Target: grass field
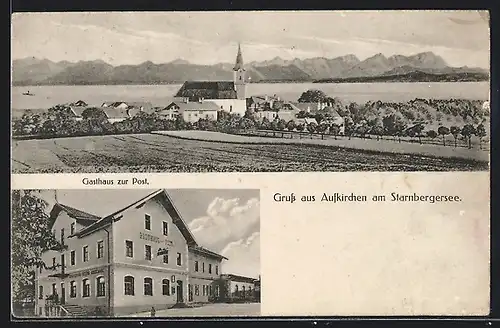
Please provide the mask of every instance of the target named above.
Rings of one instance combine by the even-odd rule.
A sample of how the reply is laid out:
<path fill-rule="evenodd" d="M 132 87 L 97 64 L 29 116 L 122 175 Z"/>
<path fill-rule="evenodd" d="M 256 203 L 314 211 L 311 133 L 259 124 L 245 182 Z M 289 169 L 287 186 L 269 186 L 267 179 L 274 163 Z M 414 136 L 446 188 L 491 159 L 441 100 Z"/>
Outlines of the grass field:
<path fill-rule="evenodd" d="M 35 140 L 12 141 L 12 173 L 63 173 L 122 172 L 255 172 L 332 171 L 336 172 L 355 171 L 449 171 L 458 170 L 465 171 L 488 170 L 488 162 L 451 158 L 437 158 L 420 155 L 377 153 L 339 147 L 308 144 L 242 144 L 188 140 L 161 135 L 147 134 L 81 137 Z"/>

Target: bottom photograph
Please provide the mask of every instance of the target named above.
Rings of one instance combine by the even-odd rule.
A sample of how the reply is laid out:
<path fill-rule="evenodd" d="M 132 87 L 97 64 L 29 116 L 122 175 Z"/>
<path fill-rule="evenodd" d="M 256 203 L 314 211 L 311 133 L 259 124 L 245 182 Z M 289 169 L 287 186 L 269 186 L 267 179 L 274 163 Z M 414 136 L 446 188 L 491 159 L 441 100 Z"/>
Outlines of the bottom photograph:
<path fill-rule="evenodd" d="M 74 190 L 12 190 L 11 257 L 12 312 L 15 317 L 45 318 L 146 317 L 169 317 L 260 316 L 261 279 L 260 270 L 260 191 L 253 189 L 165 189 L 156 190 L 132 189 Z"/>

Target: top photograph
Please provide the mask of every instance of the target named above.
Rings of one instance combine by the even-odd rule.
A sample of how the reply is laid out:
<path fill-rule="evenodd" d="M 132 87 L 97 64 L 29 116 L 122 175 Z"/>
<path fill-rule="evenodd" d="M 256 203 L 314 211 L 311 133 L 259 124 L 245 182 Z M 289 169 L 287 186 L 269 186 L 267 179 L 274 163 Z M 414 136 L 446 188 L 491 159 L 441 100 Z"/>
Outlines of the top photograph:
<path fill-rule="evenodd" d="M 11 132 L 11 165 L 13 174 L 38 173 L 104 173 L 223 172 L 490 171 L 490 27 L 488 11 L 385 11 L 119 12 L 18 13 L 11 15 Z"/>

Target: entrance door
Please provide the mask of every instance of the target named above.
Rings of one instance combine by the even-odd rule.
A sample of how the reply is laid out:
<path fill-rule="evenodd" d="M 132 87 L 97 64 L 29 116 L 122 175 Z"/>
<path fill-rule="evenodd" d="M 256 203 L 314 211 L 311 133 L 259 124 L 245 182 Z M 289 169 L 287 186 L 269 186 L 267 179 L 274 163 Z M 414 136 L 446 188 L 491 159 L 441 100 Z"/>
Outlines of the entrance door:
<path fill-rule="evenodd" d="M 177 297 L 177 303 L 183 303 L 183 284 L 181 280 L 177 280 L 177 287 L 176 285 L 177 291 L 176 289 Z"/>
<path fill-rule="evenodd" d="M 65 305 L 65 295 L 66 297 L 65 289 L 65 285 L 63 281 L 61 284 L 61 304 Z"/>

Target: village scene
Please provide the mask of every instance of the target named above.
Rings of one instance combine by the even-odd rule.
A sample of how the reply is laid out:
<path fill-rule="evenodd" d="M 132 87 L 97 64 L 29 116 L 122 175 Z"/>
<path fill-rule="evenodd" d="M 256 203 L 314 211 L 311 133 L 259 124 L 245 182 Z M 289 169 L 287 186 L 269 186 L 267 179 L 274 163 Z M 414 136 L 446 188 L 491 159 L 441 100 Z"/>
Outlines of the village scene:
<path fill-rule="evenodd" d="M 380 53 L 373 55 L 362 61 L 352 54 L 331 59 L 319 58 L 288 61 L 279 58 L 257 63 L 245 53 L 252 51 L 252 43 L 233 39 L 227 44 L 230 64 L 210 66 L 195 65 L 180 59 L 167 64 L 144 63 L 137 66 L 111 66 L 100 61 L 51 63 L 63 71 L 53 76 L 41 75 L 37 81 L 33 71 L 50 62 L 30 58 L 14 61 L 14 72 L 21 71 L 13 91 L 17 103 L 25 103 L 31 106 L 14 104 L 12 112 L 12 163 L 14 173 L 73 172 L 154 172 L 365 171 L 414 171 L 487 170 L 489 166 L 490 107 L 488 93 L 489 70 L 465 66 L 453 68 L 442 57 L 424 49 L 416 54 L 386 56 Z M 340 62 L 344 66 L 342 78 L 328 79 L 330 66 Z M 315 75 L 291 74 L 297 70 L 308 71 L 306 63 L 320 65 L 315 70 L 318 79 L 312 79 Z M 120 88 L 121 83 L 126 91 L 122 96 L 104 96 L 100 91 Z M 378 92 L 357 101 L 350 99 L 375 88 Z M 171 70 L 182 77 L 163 77 L 161 70 Z M 86 93 L 86 98 L 71 96 L 72 90 Z M 475 95 L 459 96 L 468 90 L 482 90 Z M 144 89 L 134 81 L 152 81 Z M 51 94 L 64 85 L 65 94 Z M 103 76 L 93 76 L 101 69 L 108 73 Z M 280 91 L 293 88 L 295 96 Z M 395 87 L 406 91 L 390 94 Z M 47 107 L 37 106 L 37 99 Z M 56 98 L 68 99 L 57 103 Z"/>

